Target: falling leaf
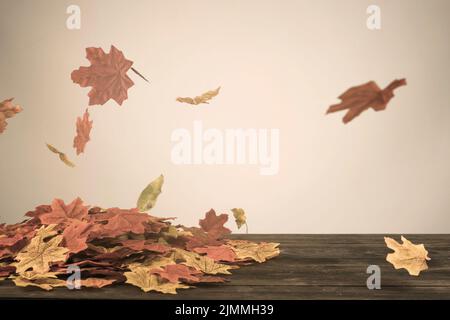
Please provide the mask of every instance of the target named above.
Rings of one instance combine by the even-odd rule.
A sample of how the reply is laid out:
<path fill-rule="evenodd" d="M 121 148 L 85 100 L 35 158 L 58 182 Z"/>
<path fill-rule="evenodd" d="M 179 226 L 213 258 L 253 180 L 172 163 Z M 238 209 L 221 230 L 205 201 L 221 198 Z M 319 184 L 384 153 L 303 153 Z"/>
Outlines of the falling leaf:
<path fill-rule="evenodd" d="M 280 252 L 278 248 L 279 243 L 264 243 L 266 242 L 259 243 L 255 243 L 250 241 L 242 240 L 228 240 L 226 245 L 229 245 L 236 254 L 238 259 L 251 259 L 260 263 L 264 262 L 269 259 L 279 255 Z"/>
<path fill-rule="evenodd" d="M 133 62 L 124 58 L 123 53 L 113 46 L 111 46 L 110 53 L 105 53 L 102 48 L 97 48 L 91 47 L 86 49 L 86 57 L 92 64 L 88 67 L 81 67 L 71 73 L 71 78 L 74 83 L 78 83 L 82 87 L 93 87 L 88 94 L 89 98 L 89 105 L 104 105 L 108 100 L 113 99 L 120 105 L 128 98 L 127 90 L 134 85 L 133 81 L 128 77 L 127 72 L 131 67 Z"/>
<path fill-rule="evenodd" d="M 38 231 L 36 235 L 26 247 L 17 254 L 16 259 L 18 262 L 14 264 L 17 273 L 21 273 L 30 269 L 31 269 L 37 273 L 45 273 L 50 270 L 49 265 L 54 262 L 63 261 L 67 260 L 67 255 L 68 249 L 59 246 L 63 239 L 62 235 L 54 236 L 56 232 L 54 230 L 55 225 L 51 225 L 46 227 L 42 226 Z M 47 241 L 43 241 L 47 238 L 53 236 L 54 237 Z"/>
<path fill-rule="evenodd" d="M 7 126 L 7 124 L 6 119 L 11 118 L 22 111 L 21 107 L 17 105 L 13 105 L 12 100 L 15 98 L 11 98 L 3 101 L 4 102 L 0 102 L 0 134 L 4 132 Z"/>
<path fill-rule="evenodd" d="M 162 187 L 164 182 L 164 177 L 165 176 L 161 175 L 160 176 L 149 184 L 141 193 L 137 202 L 137 207 L 139 211 L 144 212 L 149 210 L 153 208 L 155 205 L 158 197 L 162 191 Z"/>
<path fill-rule="evenodd" d="M 426 261 L 431 259 L 428 256 L 428 252 L 425 248 L 423 244 L 416 245 L 401 235 L 402 244 L 398 243 L 393 239 L 388 237 L 384 237 L 386 245 L 395 252 L 387 255 L 386 260 L 393 265 L 395 269 L 399 269 L 403 268 L 407 270 L 410 275 L 417 276 L 419 275 L 421 271 L 427 270 L 428 268 Z"/>
<path fill-rule="evenodd" d="M 245 225 L 247 230 L 246 231 L 248 234 L 248 227 L 247 227 L 245 211 L 241 208 L 233 208 L 235 209 L 231 209 L 233 213 L 234 218 L 238 228 L 239 229 L 244 225 Z"/>
<path fill-rule="evenodd" d="M 206 104 L 210 103 L 208 101 L 219 94 L 220 88 L 219 86 L 217 89 L 209 91 L 199 96 L 193 97 L 195 98 L 185 97 L 179 97 L 176 99 L 178 102 L 191 104 L 192 105 L 197 105 L 202 103 Z"/>
<path fill-rule="evenodd" d="M 70 167 L 75 167 L 75 163 L 74 165 L 68 158 L 65 153 L 61 152 L 57 149 L 51 145 L 49 144 L 47 144 L 48 149 L 52 152 L 59 155 L 60 160 L 65 164 Z"/>
<path fill-rule="evenodd" d="M 177 294 L 176 289 L 190 288 L 189 286 L 179 283 L 174 283 L 167 281 L 162 280 L 159 276 L 150 273 L 147 268 L 138 268 L 128 272 L 124 272 L 127 279 L 126 283 L 134 285 L 140 288 L 145 292 L 154 291 L 163 292 L 161 293 Z"/>
<path fill-rule="evenodd" d="M 88 141 L 90 141 L 90 132 L 92 128 L 93 121 L 89 121 L 89 114 L 87 108 L 82 118 L 80 117 L 77 118 L 76 126 L 76 130 L 77 134 L 74 139 L 73 146 L 76 150 L 76 154 L 79 155 L 79 154 L 84 152 L 85 147 Z"/>
<path fill-rule="evenodd" d="M 343 101 L 338 104 L 330 106 L 326 114 L 347 109 L 349 109 L 343 119 L 344 124 L 349 122 L 366 110 L 370 108 L 376 111 L 380 111 L 385 110 L 388 103 L 394 96 L 393 91 L 401 86 L 407 85 L 405 79 L 393 80 L 385 89 L 380 89 L 377 84 L 373 81 L 368 82 L 368 83 L 350 88 L 338 98 Z"/>

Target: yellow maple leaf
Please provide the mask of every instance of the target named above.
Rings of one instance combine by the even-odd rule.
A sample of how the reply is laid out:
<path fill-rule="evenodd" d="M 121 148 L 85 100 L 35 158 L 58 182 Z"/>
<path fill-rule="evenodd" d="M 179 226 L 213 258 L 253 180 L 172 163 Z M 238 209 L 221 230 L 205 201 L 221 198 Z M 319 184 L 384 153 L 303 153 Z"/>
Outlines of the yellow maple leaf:
<path fill-rule="evenodd" d="M 166 257 L 154 257 L 156 258 L 151 258 L 146 260 L 143 262 L 139 263 L 137 262 L 126 265 L 125 266 L 132 271 L 133 271 L 140 268 L 146 268 L 147 270 L 156 269 L 161 269 L 166 266 L 171 264 L 175 264 L 175 262 L 173 259 Z"/>
<path fill-rule="evenodd" d="M 75 164 L 71 162 L 68 158 L 66 154 L 60 151 L 56 148 L 49 144 L 47 144 L 48 149 L 52 152 L 58 155 L 61 161 L 65 164 L 70 167 L 75 167 Z"/>
<path fill-rule="evenodd" d="M 193 105 L 197 105 L 203 103 L 208 104 L 209 102 L 208 101 L 212 99 L 214 97 L 218 95 L 221 87 L 216 88 L 218 89 L 208 91 L 199 96 L 193 97 L 195 98 L 185 97 L 179 97 L 176 99 L 178 102 L 187 103 Z"/>
<path fill-rule="evenodd" d="M 176 248 L 173 255 L 173 260 L 183 260 L 185 265 L 196 269 L 203 272 L 203 273 L 215 275 L 216 274 L 231 274 L 229 270 L 238 268 L 237 266 L 233 266 L 217 263 L 216 264 L 215 260 L 206 256 L 202 256 L 194 252 L 187 251 L 182 249 Z"/>
<path fill-rule="evenodd" d="M 48 264 L 55 262 L 66 261 L 67 257 L 68 249 L 63 247 L 59 247 L 59 245 L 63 239 L 62 235 L 55 236 L 56 232 L 54 229 L 56 225 L 50 225 L 48 226 L 42 226 L 31 240 L 29 244 L 18 253 L 15 259 L 17 262 L 11 265 L 16 266 L 16 273 L 21 274 L 29 269 L 42 274 L 48 272 L 50 268 Z M 54 237 L 47 241 L 43 240 L 53 236 Z"/>
<path fill-rule="evenodd" d="M 153 291 L 157 291 L 162 293 L 177 294 L 176 289 L 182 289 L 190 287 L 178 282 L 174 283 L 161 279 L 158 275 L 150 274 L 149 269 L 145 267 L 136 268 L 129 272 L 125 272 L 124 274 L 127 279 L 126 283 L 134 285 L 140 288 L 145 292 Z"/>
<path fill-rule="evenodd" d="M 239 230 L 244 224 L 246 227 L 246 231 L 248 234 L 248 227 L 246 222 L 246 218 L 245 211 L 241 208 L 234 208 L 230 210 L 233 212 L 233 215 L 238 228 Z"/>
<path fill-rule="evenodd" d="M 25 271 L 16 277 L 12 277 L 13 281 L 16 285 L 21 287 L 34 286 L 48 291 L 53 289 L 55 287 L 61 287 L 66 285 L 66 281 L 57 278 L 58 273 L 54 272 L 39 273 L 34 271 Z"/>
<path fill-rule="evenodd" d="M 403 268 L 407 270 L 410 275 L 417 276 L 419 275 L 421 271 L 429 269 L 428 268 L 426 261 L 431 259 L 428 256 L 428 252 L 425 248 L 423 244 L 416 245 L 401 235 L 402 245 L 393 239 L 388 237 L 384 238 L 386 244 L 388 248 L 394 250 L 394 253 L 389 253 L 385 259 L 393 265 L 395 269 L 399 269 Z"/>
<path fill-rule="evenodd" d="M 267 242 L 255 243 L 250 241 L 242 240 L 228 240 L 227 243 L 236 254 L 238 258 L 243 260 L 248 259 L 252 259 L 260 263 L 264 262 L 269 259 L 279 255 L 280 251 L 278 247 L 280 243 L 265 243 Z"/>

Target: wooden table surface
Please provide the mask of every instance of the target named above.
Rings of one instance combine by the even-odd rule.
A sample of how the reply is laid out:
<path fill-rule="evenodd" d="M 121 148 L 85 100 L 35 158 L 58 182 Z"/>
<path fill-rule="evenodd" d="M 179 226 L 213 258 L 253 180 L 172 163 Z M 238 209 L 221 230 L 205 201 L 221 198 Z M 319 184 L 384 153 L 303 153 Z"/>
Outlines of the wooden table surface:
<path fill-rule="evenodd" d="M 97 289 L 88 288 L 79 290 L 69 290 L 65 288 L 58 288 L 48 292 L 32 287 L 24 288 L 16 287 L 9 281 L 0 281 L 0 299 L 11 298 L 62 299 L 391 299 L 450 299 L 450 235 L 404 235 L 414 243 L 424 243 L 432 260 L 428 262 L 429 268 L 418 277 L 410 276 L 404 269 L 396 270 L 385 260 L 387 253 L 391 252 L 385 245 L 382 235 L 312 235 L 274 234 L 272 235 L 240 235 L 233 238 L 261 241 L 279 242 L 281 250 L 280 256 L 265 263 L 245 266 L 238 270 L 234 270 L 229 282 L 221 284 L 206 284 L 185 290 L 180 290 L 178 295 L 161 294 L 152 292 L 144 293 L 139 288 L 128 285 L 120 285 Z M 381 269 L 381 290 L 368 290 L 366 286 L 367 275 L 366 270 L 368 265 L 378 265 Z M 400 235 L 389 235 L 399 241 Z"/>

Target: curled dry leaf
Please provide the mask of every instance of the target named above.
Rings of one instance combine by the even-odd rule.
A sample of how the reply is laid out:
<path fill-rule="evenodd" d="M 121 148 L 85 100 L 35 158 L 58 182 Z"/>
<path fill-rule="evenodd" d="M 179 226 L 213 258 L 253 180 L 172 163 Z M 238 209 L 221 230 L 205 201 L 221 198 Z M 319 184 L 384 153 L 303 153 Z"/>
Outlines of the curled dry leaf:
<path fill-rule="evenodd" d="M 407 85 L 405 79 L 393 80 L 386 88 L 380 89 L 377 84 L 373 81 L 368 82 L 368 83 L 350 88 L 338 98 L 343 101 L 338 104 L 330 106 L 326 113 L 330 113 L 348 109 L 348 110 L 343 119 L 345 124 L 351 121 L 365 111 L 370 108 L 376 111 L 380 111 L 385 110 L 388 103 L 394 96 L 394 90 L 401 86 Z"/>
<path fill-rule="evenodd" d="M 56 148 L 49 144 L 47 144 L 48 149 L 52 152 L 58 155 L 61 161 L 65 164 L 70 167 L 75 167 L 75 164 L 69 160 L 65 153 L 62 152 L 57 149 Z"/>
<path fill-rule="evenodd" d="M 393 239 L 385 236 L 385 242 L 388 248 L 394 250 L 394 253 L 387 254 L 386 260 L 392 264 L 395 269 L 399 269 L 403 268 L 407 270 L 410 275 L 417 276 L 419 275 L 421 271 L 427 270 L 428 268 L 426 261 L 431 259 L 428 256 L 428 252 L 425 248 L 423 244 L 416 245 L 401 235 L 402 245 Z"/>
<path fill-rule="evenodd" d="M 251 259 L 260 263 L 264 262 L 269 259 L 279 255 L 280 251 L 278 247 L 280 243 L 268 243 L 264 242 L 260 243 L 255 243 L 250 241 L 242 240 L 228 240 L 227 243 L 236 254 L 238 259 L 244 260 Z"/>
<path fill-rule="evenodd" d="M 245 211 L 241 208 L 234 208 L 230 210 L 232 210 L 235 221 L 238 228 L 239 229 L 244 225 L 245 225 L 247 229 L 246 231 L 248 234 L 248 229 L 246 219 Z"/>
<path fill-rule="evenodd" d="M 127 279 L 126 282 L 127 283 L 134 285 L 140 288 L 145 292 L 154 291 L 171 294 L 177 294 L 176 289 L 190 288 L 190 287 L 179 282 L 175 283 L 164 280 L 158 276 L 150 273 L 149 269 L 140 267 L 129 272 L 124 272 Z"/>
<path fill-rule="evenodd" d="M 85 147 L 88 141 L 90 141 L 90 132 L 92 128 L 93 121 L 89 121 L 89 114 L 87 108 L 82 118 L 78 116 L 76 123 L 76 132 L 77 134 L 74 139 L 73 146 L 76 150 L 76 154 L 79 155 L 79 154 L 84 152 Z"/>
<path fill-rule="evenodd" d="M 191 104 L 192 105 L 197 105 L 202 103 L 207 104 L 209 103 L 209 100 L 218 95 L 221 87 L 216 88 L 218 89 L 208 91 L 201 95 L 193 98 L 187 97 L 179 97 L 176 99 L 178 102 Z"/>
<path fill-rule="evenodd" d="M 92 64 L 88 67 L 81 67 L 71 73 L 71 78 L 74 83 L 78 83 L 82 87 L 93 87 L 88 94 L 89 98 L 89 105 L 104 105 L 108 100 L 113 99 L 120 105 L 128 98 L 127 90 L 134 85 L 133 81 L 128 77 L 127 72 L 132 67 L 133 62 L 125 58 L 122 52 L 115 47 L 111 45 L 110 53 L 105 53 L 102 48 L 97 48 L 91 47 L 86 49 L 86 57 Z"/>
<path fill-rule="evenodd" d="M 0 134 L 4 132 L 7 126 L 7 122 L 6 119 L 11 118 L 22 111 L 21 107 L 17 105 L 14 105 L 12 102 L 14 98 L 9 99 L 5 100 L 2 102 L 0 102 Z"/>
<path fill-rule="evenodd" d="M 141 212 L 145 212 L 149 210 L 155 206 L 158 197 L 162 191 L 162 187 L 164 183 L 164 177 L 165 176 L 161 175 L 149 184 L 141 193 L 138 199 L 137 203 L 137 207 Z"/>

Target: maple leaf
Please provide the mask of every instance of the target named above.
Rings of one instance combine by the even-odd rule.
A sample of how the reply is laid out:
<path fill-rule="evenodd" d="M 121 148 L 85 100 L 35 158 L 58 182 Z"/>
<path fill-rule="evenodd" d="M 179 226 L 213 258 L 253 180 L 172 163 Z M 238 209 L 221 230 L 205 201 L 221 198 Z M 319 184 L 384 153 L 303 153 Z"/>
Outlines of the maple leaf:
<path fill-rule="evenodd" d="M 160 195 L 162 186 L 164 182 L 164 177 L 165 176 L 161 175 L 160 176 L 149 184 L 141 193 L 138 199 L 137 203 L 137 207 L 139 211 L 144 212 L 149 210 L 155 206 L 158 196 Z"/>
<path fill-rule="evenodd" d="M 31 239 L 30 243 L 18 253 L 15 260 L 19 262 L 13 264 L 16 268 L 16 272 L 20 274 L 29 269 L 31 269 L 37 273 L 45 273 L 50 270 L 49 264 L 60 261 L 66 261 L 68 249 L 59 246 L 63 239 L 62 235 L 54 236 L 57 233 L 54 231 L 55 225 L 50 225 L 48 226 L 42 226 L 38 231 L 35 237 Z M 43 241 L 47 238 L 52 237 L 49 241 Z"/>
<path fill-rule="evenodd" d="M 126 282 L 141 288 L 145 292 L 153 291 L 157 291 L 162 293 L 177 294 L 176 289 L 189 288 L 189 286 L 179 283 L 174 283 L 162 280 L 159 276 L 150 273 L 147 268 L 137 268 L 132 271 L 123 273 L 127 278 Z"/>
<path fill-rule="evenodd" d="M 193 98 L 187 97 L 179 97 L 176 99 L 178 102 L 191 104 L 192 105 L 197 105 L 202 103 L 207 104 L 209 104 L 209 100 L 218 95 L 220 90 L 220 86 L 218 88 L 214 90 L 208 91 L 201 95 Z"/>
<path fill-rule="evenodd" d="M 169 251 L 169 247 L 165 245 L 144 240 L 126 240 L 122 242 L 121 242 L 123 246 L 138 251 L 146 250 L 151 251 L 162 253 Z"/>
<path fill-rule="evenodd" d="M 90 47 L 86 49 L 86 57 L 92 64 L 88 67 L 81 67 L 71 73 L 71 78 L 74 83 L 78 83 L 82 87 L 93 87 L 88 94 L 89 98 L 89 105 L 104 105 L 108 100 L 113 99 L 120 105 L 128 98 L 127 90 L 134 85 L 133 81 L 128 77 L 127 72 L 132 67 L 133 62 L 125 58 L 122 52 L 112 45 L 109 53 L 105 53 L 102 48 L 98 48 Z"/>
<path fill-rule="evenodd" d="M 22 111 L 21 107 L 17 105 L 13 105 L 12 100 L 15 98 L 11 98 L 3 101 L 4 102 L 0 102 L 0 134 L 3 133 L 7 126 L 7 124 L 6 119 L 11 118 Z"/>
<path fill-rule="evenodd" d="M 217 263 L 212 259 L 206 256 L 202 256 L 194 252 L 191 252 L 176 248 L 174 254 L 174 260 L 182 260 L 184 264 L 195 269 L 207 274 L 231 274 L 229 270 L 237 268 L 236 266 L 231 266 L 223 264 Z"/>
<path fill-rule="evenodd" d="M 172 265 L 167 265 L 162 269 L 151 269 L 150 272 L 156 274 L 169 281 L 173 283 L 178 283 L 180 279 L 187 280 L 193 282 L 198 282 L 200 279 L 196 276 L 202 273 L 191 269 L 187 265 L 177 264 L 170 264 Z"/>
<path fill-rule="evenodd" d="M 89 114 L 87 108 L 82 118 L 80 117 L 77 118 L 76 126 L 76 130 L 77 134 L 74 139 L 73 146 L 76 150 L 76 154 L 79 155 L 79 154 L 84 152 L 85 147 L 88 141 L 90 141 L 90 132 L 92 128 L 93 121 L 89 121 Z"/>
<path fill-rule="evenodd" d="M 85 279 L 81 279 L 80 283 L 82 287 L 102 288 L 106 286 L 110 285 L 116 281 L 115 279 L 97 278 L 89 278 Z"/>
<path fill-rule="evenodd" d="M 117 208 L 111 208 L 99 219 L 103 219 L 108 222 L 101 227 L 99 237 L 115 237 L 124 234 L 128 232 L 132 232 L 136 234 L 141 234 L 145 233 L 145 227 L 144 223 L 152 220 L 152 217 L 144 213 L 139 212 L 137 209 L 124 210 Z"/>
<path fill-rule="evenodd" d="M 280 251 L 277 247 L 279 246 L 279 243 L 265 243 L 267 242 L 255 243 L 250 241 L 242 240 L 228 240 L 227 243 L 236 254 L 238 259 L 251 259 L 260 263 L 264 262 L 269 259 L 279 255 Z"/>
<path fill-rule="evenodd" d="M 417 276 L 419 275 L 421 271 L 427 270 L 428 268 L 426 261 L 431 259 L 428 256 L 428 252 L 425 248 L 423 244 L 416 245 L 401 235 L 402 245 L 393 239 L 388 237 L 384 238 L 386 244 L 388 248 L 394 250 L 394 253 L 387 254 L 386 260 L 392 264 L 395 269 L 399 269 L 403 268 L 407 270 L 410 275 Z"/>
<path fill-rule="evenodd" d="M 88 206 L 84 206 L 82 200 L 78 197 L 69 204 L 67 206 L 62 199 L 54 199 L 51 205 L 51 212 L 44 212 L 38 216 L 38 217 L 42 224 L 53 224 L 70 223 L 71 220 L 87 220 L 88 216 Z"/>
<path fill-rule="evenodd" d="M 49 144 L 47 144 L 48 149 L 52 152 L 58 155 L 61 161 L 65 164 L 70 167 L 75 167 L 75 164 L 69 160 L 66 154 L 60 151 L 56 148 L 53 146 Z"/>
<path fill-rule="evenodd" d="M 235 209 L 231 209 L 233 213 L 234 218 L 238 228 L 239 230 L 244 224 L 246 227 L 246 231 L 248 234 L 248 227 L 246 222 L 246 218 L 245 211 L 241 208 L 233 208 Z"/>
<path fill-rule="evenodd" d="M 343 101 L 338 104 L 330 106 L 326 113 L 329 113 L 349 109 L 343 119 L 344 124 L 349 122 L 366 110 L 370 108 L 376 111 L 380 111 L 385 110 L 388 103 L 394 96 L 393 91 L 399 87 L 407 84 L 405 79 L 393 80 L 385 89 L 380 89 L 377 84 L 373 81 L 368 82 L 368 83 L 350 88 L 338 98 Z"/>
<path fill-rule="evenodd" d="M 194 248 L 194 252 L 202 254 L 206 254 L 208 257 L 213 259 L 216 261 L 234 262 L 236 259 L 236 253 L 229 247 L 225 245 L 220 245 L 222 246 L 212 246 L 200 247 Z"/>
<path fill-rule="evenodd" d="M 25 271 L 17 277 L 13 277 L 13 281 L 16 285 L 21 287 L 34 286 L 48 291 L 53 289 L 55 287 L 61 287 L 66 286 L 66 281 L 57 278 L 58 273 L 52 272 L 39 273 L 31 271 Z"/>
<path fill-rule="evenodd" d="M 224 214 L 216 215 L 215 211 L 212 209 L 207 212 L 204 219 L 200 219 L 199 224 L 203 230 L 212 236 L 216 238 L 220 238 L 225 235 L 231 233 L 229 229 L 224 226 L 228 219 L 228 215 Z"/>
<path fill-rule="evenodd" d="M 64 245 L 69 251 L 69 253 L 77 253 L 84 250 L 88 248 L 87 241 L 89 236 L 89 232 L 92 226 L 90 223 L 78 220 L 72 220 L 67 228 L 65 228 L 62 234 L 64 241 Z"/>

